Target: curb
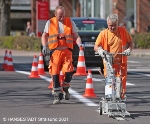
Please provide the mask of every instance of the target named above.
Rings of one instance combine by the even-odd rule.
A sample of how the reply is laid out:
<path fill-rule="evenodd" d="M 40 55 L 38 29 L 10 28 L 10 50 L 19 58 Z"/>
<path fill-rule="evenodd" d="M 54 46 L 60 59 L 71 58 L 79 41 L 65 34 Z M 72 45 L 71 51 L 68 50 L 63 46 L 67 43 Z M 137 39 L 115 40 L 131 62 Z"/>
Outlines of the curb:
<path fill-rule="evenodd" d="M 130 57 L 150 57 L 150 53 L 135 53 L 133 54 L 131 53 Z"/>
<path fill-rule="evenodd" d="M 5 50 L 10 51 L 12 52 L 12 56 L 32 56 L 36 55 L 39 56 L 41 51 L 26 51 L 18 50 L 4 49 L 0 49 L 0 56 L 4 56 L 5 54 Z M 150 49 L 133 49 L 133 51 L 131 53 L 130 57 L 150 57 Z"/>

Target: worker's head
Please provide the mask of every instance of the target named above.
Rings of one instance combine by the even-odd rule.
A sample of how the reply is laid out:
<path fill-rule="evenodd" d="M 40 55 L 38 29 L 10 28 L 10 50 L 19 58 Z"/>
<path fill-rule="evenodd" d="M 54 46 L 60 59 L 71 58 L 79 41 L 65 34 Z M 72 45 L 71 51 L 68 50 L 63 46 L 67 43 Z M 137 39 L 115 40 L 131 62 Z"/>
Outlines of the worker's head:
<path fill-rule="evenodd" d="M 31 24 L 29 20 L 27 23 L 27 26 L 30 26 Z"/>
<path fill-rule="evenodd" d="M 118 24 L 118 18 L 117 14 L 110 14 L 107 18 L 107 22 L 108 28 L 111 32 L 115 32 L 117 30 Z"/>
<path fill-rule="evenodd" d="M 64 7 L 60 6 L 57 6 L 55 10 L 55 15 L 58 21 L 63 21 L 65 16 L 65 11 Z"/>

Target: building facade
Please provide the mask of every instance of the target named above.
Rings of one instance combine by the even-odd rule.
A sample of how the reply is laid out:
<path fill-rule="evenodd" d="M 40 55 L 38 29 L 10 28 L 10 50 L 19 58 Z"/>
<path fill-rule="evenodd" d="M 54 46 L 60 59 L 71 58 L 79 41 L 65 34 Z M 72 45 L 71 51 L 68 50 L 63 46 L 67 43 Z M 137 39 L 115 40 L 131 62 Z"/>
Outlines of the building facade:
<path fill-rule="evenodd" d="M 149 15 L 150 9 L 150 0 L 59 0 L 59 5 L 64 6 L 66 10 L 66 16 L 73 17 L 96 17 L 106 19 L 108 15 L 112 13 L 117 14 L 118 14 L 119 20 L 119 25 L 125 24 L 127 29 L 127 30 L 131 31 L 131 29 L 133 29 L 137 32 L 147 32 L 148 25 L 150 28 L 150 13 Z M 36 29 L 36 20 L 35 15 L 36 11 L 35 6 L 35 1 L 37 0 L 12 0 L 11 11 L 11 29 L 13 30 L 17 30 L 21 31 L 25 30 L 26 22 L 29 21 L 33 22 L 33 31 L 37 30 Z M 54 10 L 50 10 L 50 18 L 54 16 Z"/>
<path fill-rule="evenodd" d="M 86 17 L 97 17 L 106 19 L 108 15 L 112 13 L 117 14 L 118 14 L 119 20 L 119 25 L 125 24 L 127 29 L 132 33 L 133 29 L 137 32 L 147 32 L 148 27 L 150 27 L 150 13 L 149 15 L 150 9 L 150 0 L 79 0 L 81 5 L 81 13 L 80 11 L 81 16 Z"/>

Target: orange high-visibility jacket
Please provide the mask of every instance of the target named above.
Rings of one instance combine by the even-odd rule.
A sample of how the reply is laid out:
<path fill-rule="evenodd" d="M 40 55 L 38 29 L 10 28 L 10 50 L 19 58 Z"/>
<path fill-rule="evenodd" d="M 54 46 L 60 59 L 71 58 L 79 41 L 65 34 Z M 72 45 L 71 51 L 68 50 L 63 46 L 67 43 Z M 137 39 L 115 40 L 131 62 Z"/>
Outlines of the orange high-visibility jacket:
<path fill-rule="evenodd" d="M 57 17 L 54 17 L 50 19 L 49 33 L 48 42 L 49 49 L 55 49 L 58 45 L 58 39 L 57 39 L 59 36 L 59 31 L 58 33 L 59 27 L 58 22 L 56 18 Z M 68 48 L 73 49 L 73 39 L 72 28 L 72 24 L 70 18 L 66 17 L 64 19 L 64 34 L 60 34 L 63 35 L 66 39 L 66 41 Z"/>
<path fill-rule="evenodd" d="M 124 27 L 118 27 L 119 32 L 120 32 L 122 43 L 122 52 L 127 49 L 127 44 L 128 42 L 126 40 L 126 33 L 125 35 L 126 32 Z M 109 47 L 107 41 L 108 43 L 108 33 L 107 35 L 108 31 L 107 33 L 108 29 L 106 29 L 101 32 L 103 35 L 101 36 L 103 36 L 101 44 L 103 49 L 109 52 Z M 127 56 L 122 56 L 122 63 L 127 63 Z"/>

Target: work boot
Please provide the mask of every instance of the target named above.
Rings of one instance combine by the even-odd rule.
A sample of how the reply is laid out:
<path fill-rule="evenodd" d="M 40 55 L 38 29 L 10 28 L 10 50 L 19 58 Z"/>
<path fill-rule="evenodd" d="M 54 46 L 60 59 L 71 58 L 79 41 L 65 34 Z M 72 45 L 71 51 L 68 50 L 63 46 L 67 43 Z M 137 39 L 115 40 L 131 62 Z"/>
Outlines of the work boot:
<path fill-rule="evenodd" d="M 61 103 L 60 100 L 62 100 L 63 96 L 63 94 L 61 93 L 54 92 L 53 95 L 54 95 L 54 99 L 53 104 L 60 104 Z"/>
<path fill-rule="evenodd" d="M 64 98 L 65 100 L 69 100 L 70 99 L 70 95 L 69 90 L 68 92 L 69 87 L 65 87 L 63 88 L 64 94 Z"/>
<path fill-rule="evenodd" d="M 124 94 L 123 98 L 120 99 L 123 101 L 123 102 L 127 100 L 127 96 Z"/>

